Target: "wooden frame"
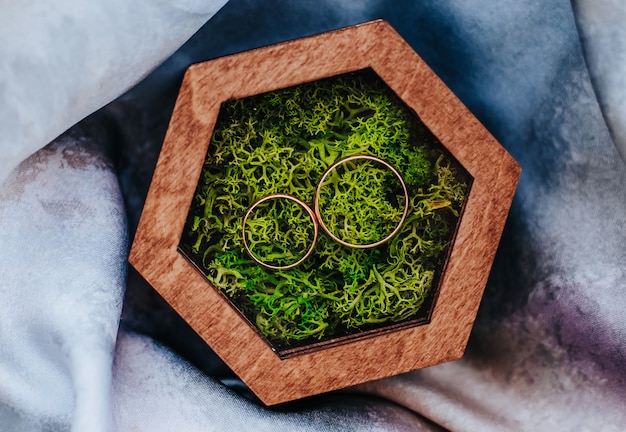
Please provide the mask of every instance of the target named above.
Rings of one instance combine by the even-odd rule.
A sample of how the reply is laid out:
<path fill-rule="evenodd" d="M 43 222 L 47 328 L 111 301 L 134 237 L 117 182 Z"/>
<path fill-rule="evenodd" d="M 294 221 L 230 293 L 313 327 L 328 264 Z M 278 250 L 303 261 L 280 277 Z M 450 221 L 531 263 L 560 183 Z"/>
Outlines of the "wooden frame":
<path fill-rule="evenodd" d="M 233 370 L 265 404 L 271 405 L 333 390 L 457 359 L 463 355 L 485 286 L 520 173 L 520 167 L 446 86 L 386 22 L 377 21 L 230 56 L 191 66 L 185 75 L 131 251 L 129 261 L 139 272 Z M 225 100 L 244 97 L 364 68 L 372 68 L 399 97 L 412 109 L 474 179 L 439 288 L 438 298 L 428 325 L 400 329 L 283 359 L 279 358 L 217 290 L 207 288 L 208 282 L 177 249 L 221 104 Z"/>

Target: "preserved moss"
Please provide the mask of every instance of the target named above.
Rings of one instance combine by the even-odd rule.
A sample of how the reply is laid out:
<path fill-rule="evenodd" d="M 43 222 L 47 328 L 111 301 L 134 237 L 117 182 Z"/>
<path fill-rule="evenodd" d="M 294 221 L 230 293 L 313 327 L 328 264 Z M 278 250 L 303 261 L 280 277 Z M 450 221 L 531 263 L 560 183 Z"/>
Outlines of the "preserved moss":
<path fill-rule="evenodd" d="M 272 344 L 280 348 L 351 334 L 415 318 L 430 300 L 451 243 L 471 179 L 412 112 L 370 71 L 361 71 L 245 98 L 225 102 L 222 106 L 180 245 L 182 249 L 214 285 L 230 299 Z M 339 159 L 356 154 L 368 154 L 384 159 L 402 174 L 410 194 L 409 212 L 401 231 L 389 242 L 373 249 L 354 249 L 343 247 L 321 233 L 313 256 L 298 267 L 283 271 L 270 271 L 253 262 L 244 250 L 241 235 L 242 218 L 250 205 L 262 197 L 276 193 L 290 194 L 312 205 L 317 184 L 325 170 Z M 349 241 L 366 243 L 386 235 L 400 211 L 384 167 L 364 166 L 342 172 L 342 187 L 353 192 L 370 210 L 361 210 L 349 194 L 338 199 L 336 191 L 326 191 L 322 196 L 330 225 L 341 225 L 333 215 L 351 215 L 352 220 L 340 234 Z M 302 225 L 303 215 L 297 206 L 284 206 L 281 225 L 273 217 L 257 217 L 254 222 L 257 233 L 275 233 L 274 244 L 258 242 L 255 253 L 279 263 L 295 259 L 288 254 L 303 254 L 310 231 L 306 224 L 291 243 L 285 241 L 285 233 Z"/>

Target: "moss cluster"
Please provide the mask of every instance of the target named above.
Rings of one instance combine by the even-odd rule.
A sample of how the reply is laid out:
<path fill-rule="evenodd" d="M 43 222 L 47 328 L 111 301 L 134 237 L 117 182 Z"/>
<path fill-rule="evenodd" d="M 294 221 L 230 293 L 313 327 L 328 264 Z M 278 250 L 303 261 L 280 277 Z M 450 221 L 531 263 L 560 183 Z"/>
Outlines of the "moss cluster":
<path fill-rule="evenodd" d="M 462 168 L 452 159 L 424 126 L 371 71 L 362 71 L 223 103 L 180 246 L 184 253 L 194 260 L 214 286 L 223 291 L 271 343 L 281 348 L 363 331 L 387 323 L 395 323 L 416 317 L 434 286 L 453 236 L 470 180 Z M 244 250 L 241 235 L 242 219 L 250 204 L 272 193 L 288 194 L 312 204 L 317 184 L 324 171 L 337 160 L 355 154 L 368 154 L 384 159 L 401 173 L 409 189 L 410 201 L 409 214 L 399 234 L 383 246 L 361 250 L 342 247 L 321 234 L 313 256 L 298 267 L 284 271 L 270 271 L 254 263 Z M 341 237 L 365 244 L 385 234 L 402 209 L 393 199 L 394 189 L 389 185 L 388 170 L 375 166 L 346 169 L 341 173 L 346 195 L 336 200 L 337 193 L 329 186 L 323 196 L 330 224 L 342 228 Z M 293 252 L 293 243 L 279 250 L 260 243 L 258 249 L 279 262 Z M 281 210 L 284 226 L 301 226 L 303 215 L 291 206 Z M 256 217 L 258 233 L 285 230 L 271 218 Z M 365 212 L 355 208 L 351 193 L 370 206 Z"/>

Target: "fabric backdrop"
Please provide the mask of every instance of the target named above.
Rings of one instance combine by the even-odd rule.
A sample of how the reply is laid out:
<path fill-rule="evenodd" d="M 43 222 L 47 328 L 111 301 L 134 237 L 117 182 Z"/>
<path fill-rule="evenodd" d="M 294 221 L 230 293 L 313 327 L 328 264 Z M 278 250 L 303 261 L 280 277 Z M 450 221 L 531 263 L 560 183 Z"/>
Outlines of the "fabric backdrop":
<path fill-rule="evenodd" d="M 626 6 L 618 0 L 478 0 L 422 1 L 240 0 L 184 1 L 60 0 L 54 3 L 35 0 L 0 3 L 0 431 L 441 431 L 623 431 L 626 424 L 626 164 L 626 112 Z M 127 264 L 127 256 L 183 72 L 191 63 L 378 18 L 386 18 L 520 163 L 524 170 L 468 347 L 463 359 L 271 409 L 263 407 L 207 346 Z"/>

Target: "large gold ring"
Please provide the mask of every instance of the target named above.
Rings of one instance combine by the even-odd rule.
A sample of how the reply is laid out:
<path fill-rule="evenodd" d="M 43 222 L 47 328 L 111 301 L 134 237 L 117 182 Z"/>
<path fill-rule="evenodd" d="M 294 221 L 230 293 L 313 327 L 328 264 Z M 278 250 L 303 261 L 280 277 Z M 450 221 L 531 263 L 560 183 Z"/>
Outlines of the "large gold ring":
<path fill-rule="evenodd" d="M 273 270 L 286 270 L 297 266 L 306 260 L 314 251 L 318 235 L 318 222 L 314 212 L 306 203 L 290 195 L 284 194 L 271 194 L 259 199 L 250 206 L 244 216 L 242 223 L 242 236 L 244 248 L 250 257 L 256 262 L 266 268 Z M 296 203 L 305 209 L 313 223 L 313 238 L 310 247 L 302 257 L 295 262 L 287 265 L 279 266 L 268 263 L 260 259 L 252 253 L 246 237 L 246 225 L 248 218 L 257 206 L 267 201 L 276 199 L 286 199 Z"/>
<path fill-rule="evenodd" d="M 339 160 L 327 169 L 322 176 L 317 186 L 315 195 L 314 206 L 315 216 L 320 226 L 326 234 L 338 243 L 344 246 L 352 248 L 363 249 L 372 248 L 383 244 L 391 239 L 400 231 L 405 220 L 408 214 L 409 204 L 409 196 L 406 184 L 400 173 L 389 163 L 377 157 L 368 155 L 354 155 Z M 333 234 L 324 222 L 320 212 L 320 196 L 322 187 L 329 174 L 341 165 L 354 160 L 370 160 L 382 164 L 392 172 L 398 179 L 402 186 L 404 194 L 404 210 L 400 221 L 393 231 L 387 236 L 381 240 L 367 244 L 360 244 L 350 243 L 345 241 Z"/>

